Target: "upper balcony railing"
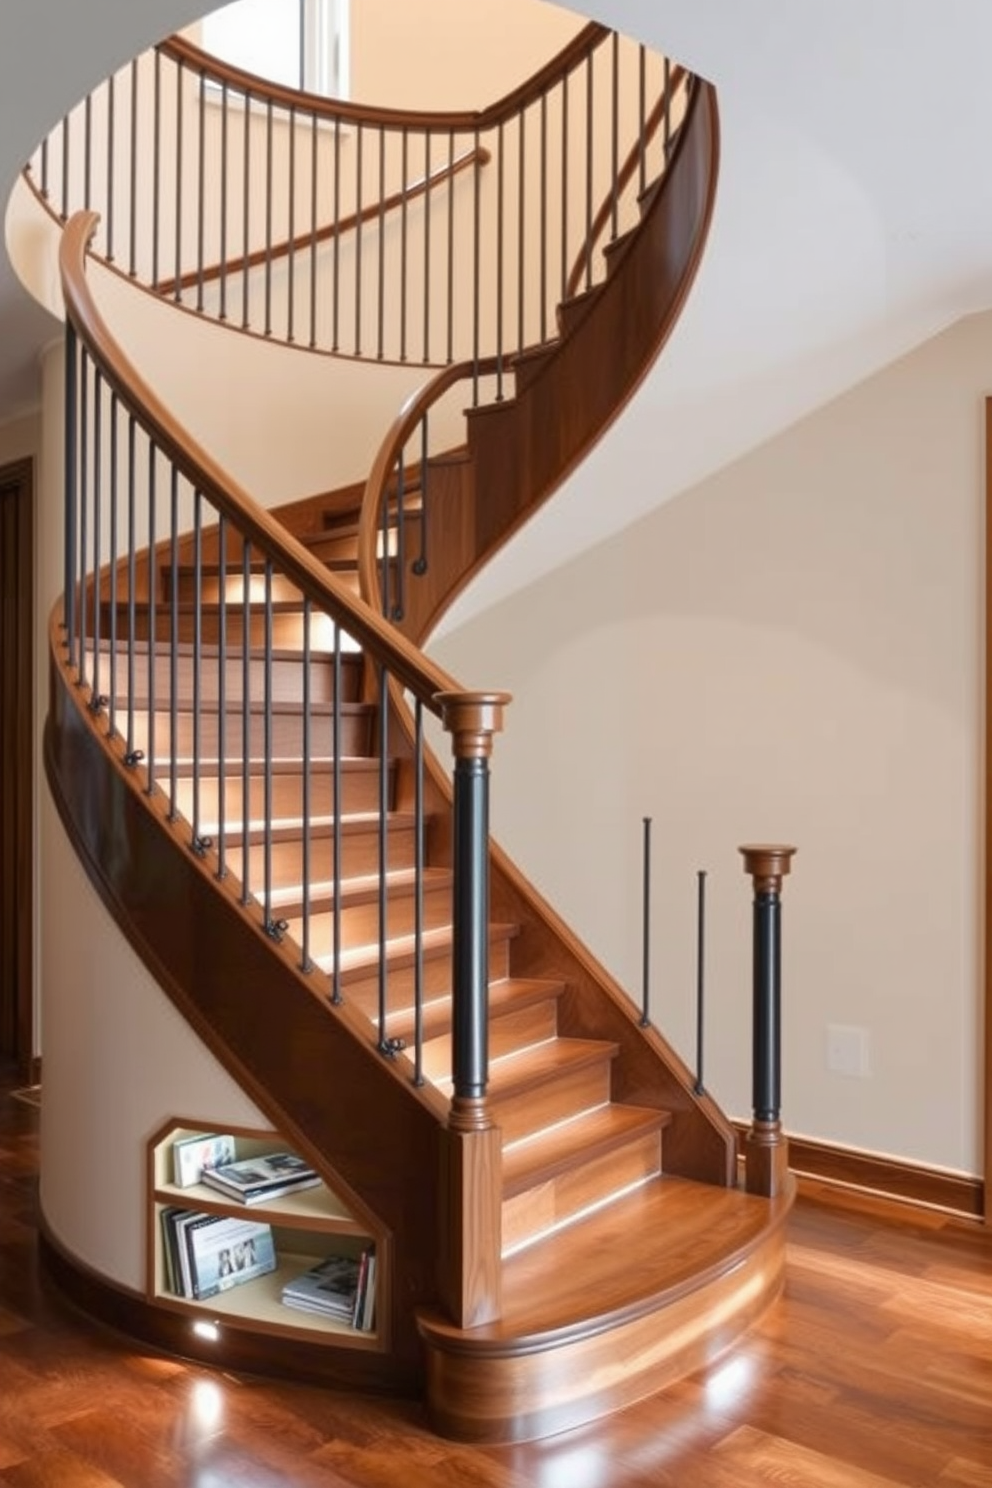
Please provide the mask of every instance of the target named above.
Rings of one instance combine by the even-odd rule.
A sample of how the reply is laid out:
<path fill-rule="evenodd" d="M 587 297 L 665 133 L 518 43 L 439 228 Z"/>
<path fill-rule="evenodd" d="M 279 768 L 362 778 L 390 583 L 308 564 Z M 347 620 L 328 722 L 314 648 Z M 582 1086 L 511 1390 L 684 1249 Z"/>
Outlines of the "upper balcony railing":
<path fill-rule="evenodd" d="M 556 308 L 563 299 L 594 284 L 606 269 L 593 241 L 620 235 L 637 222 L 639 194 L 662 174 L 685 109 L 687 90 L 666 59 L 591 23 L 525 83 L 480 112 L 418 112 L 345 103 L 285 89 L 221 63 L 180 38 L 172 38 L 115 74 L 71 111 L 33 155 L 27 178 L 50 212 L 64 223 L 79 208 L 100 214 L 92 252 L 132 280 L 188 310 L 257 335 L 336 355 L 431 366 L 495 356 L 501 371 L 518 352 L 557 336 Z"/>

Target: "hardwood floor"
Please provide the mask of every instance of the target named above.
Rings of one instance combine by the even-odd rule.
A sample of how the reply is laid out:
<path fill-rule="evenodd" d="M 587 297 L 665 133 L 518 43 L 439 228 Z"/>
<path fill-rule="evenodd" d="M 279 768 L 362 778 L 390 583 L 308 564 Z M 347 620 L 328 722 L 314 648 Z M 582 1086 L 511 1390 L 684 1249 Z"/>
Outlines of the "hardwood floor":
<path fill-rule="evenodd" d="M 992 1246 L 981 1229 L 929 1213 L 875 1203 L 806 1185 L 790 1223 L 786 1295 L 730 1354 L 674 1388 L 607 1421 L 535 1444 L 483 1449 L 453 1445 L 430 1435 L 416 1403 L 351 1396 L 227 1375 L 144 1352 L 71 1313 L 38 1275 L 34 1246 L 38 1109 L 14 1096 L 14 1072 L 0 1070 L 0 1484 L 26 1488 L 431 1488 L 738 1488 L 770 1484 L 782 1488 L 992 1488 Z"/>

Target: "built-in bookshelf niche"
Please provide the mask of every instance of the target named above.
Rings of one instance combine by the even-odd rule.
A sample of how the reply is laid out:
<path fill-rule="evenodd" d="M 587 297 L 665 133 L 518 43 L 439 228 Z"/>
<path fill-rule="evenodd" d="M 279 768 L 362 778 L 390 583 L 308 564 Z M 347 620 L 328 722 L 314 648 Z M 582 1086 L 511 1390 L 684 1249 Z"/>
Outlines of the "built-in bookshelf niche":
<path fill-rule="evenodd" d="M 155 1305 L 189 1314 L 194 1323 L 221 1333 L 226 1327 L 361 1348 L 382 1349 L 389 1253 L 387 1239 L 365 1213 L 313 1173 L 277 1132 L 174 1118 L 157 1131 L 148 1144 L 148 1297 Z M 212 1181 L 201 1176 L 204 1161 L 213 1172 Z M 250 1191 L 250 1201 L 236 1195 L 239 1190 Z"/>

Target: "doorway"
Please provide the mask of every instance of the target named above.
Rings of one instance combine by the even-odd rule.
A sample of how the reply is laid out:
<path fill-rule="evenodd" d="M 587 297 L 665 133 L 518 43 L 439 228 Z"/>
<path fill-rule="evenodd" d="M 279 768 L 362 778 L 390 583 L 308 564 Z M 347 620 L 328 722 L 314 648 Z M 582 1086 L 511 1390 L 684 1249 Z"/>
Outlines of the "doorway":
<path fill-rule="evenodd" d="M 33 621 L 33 463 L 28 459 L 0 467 L 0 1056 L 14 1060 L 23 1079 L 35 1080 L 33 998 L 33 892 L 34 870 L 33 823 L 34 780 L 33 741 L 34 710 Z"/>

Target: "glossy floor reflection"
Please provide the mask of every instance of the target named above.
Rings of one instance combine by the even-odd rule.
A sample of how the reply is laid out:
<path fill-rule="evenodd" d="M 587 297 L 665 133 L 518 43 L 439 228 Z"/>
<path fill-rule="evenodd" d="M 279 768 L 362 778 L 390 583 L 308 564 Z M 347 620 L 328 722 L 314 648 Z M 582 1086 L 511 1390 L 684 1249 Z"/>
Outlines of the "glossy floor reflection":
<path fill-rule="evenodd" d="M 39 1277 L 33 1248 L 38 1111 L 11 1096 L 18 1082 L 0 1077 L 0 1484 L 24 1488 L 436 1488 L 772 1488 L 992 1488 L 992 1247 L 979 1229 L 906 1209 L 858 1202 L 807 1189 L 791 1224 L 787 1294 L 737 1349 L 675 1388 L 596 1426 L 516 1448 L 469 1449 L 439 1440 L 427 1430 L 419 1406 L 235 1377 L 142 1352 L 71 1312 Z"/>

